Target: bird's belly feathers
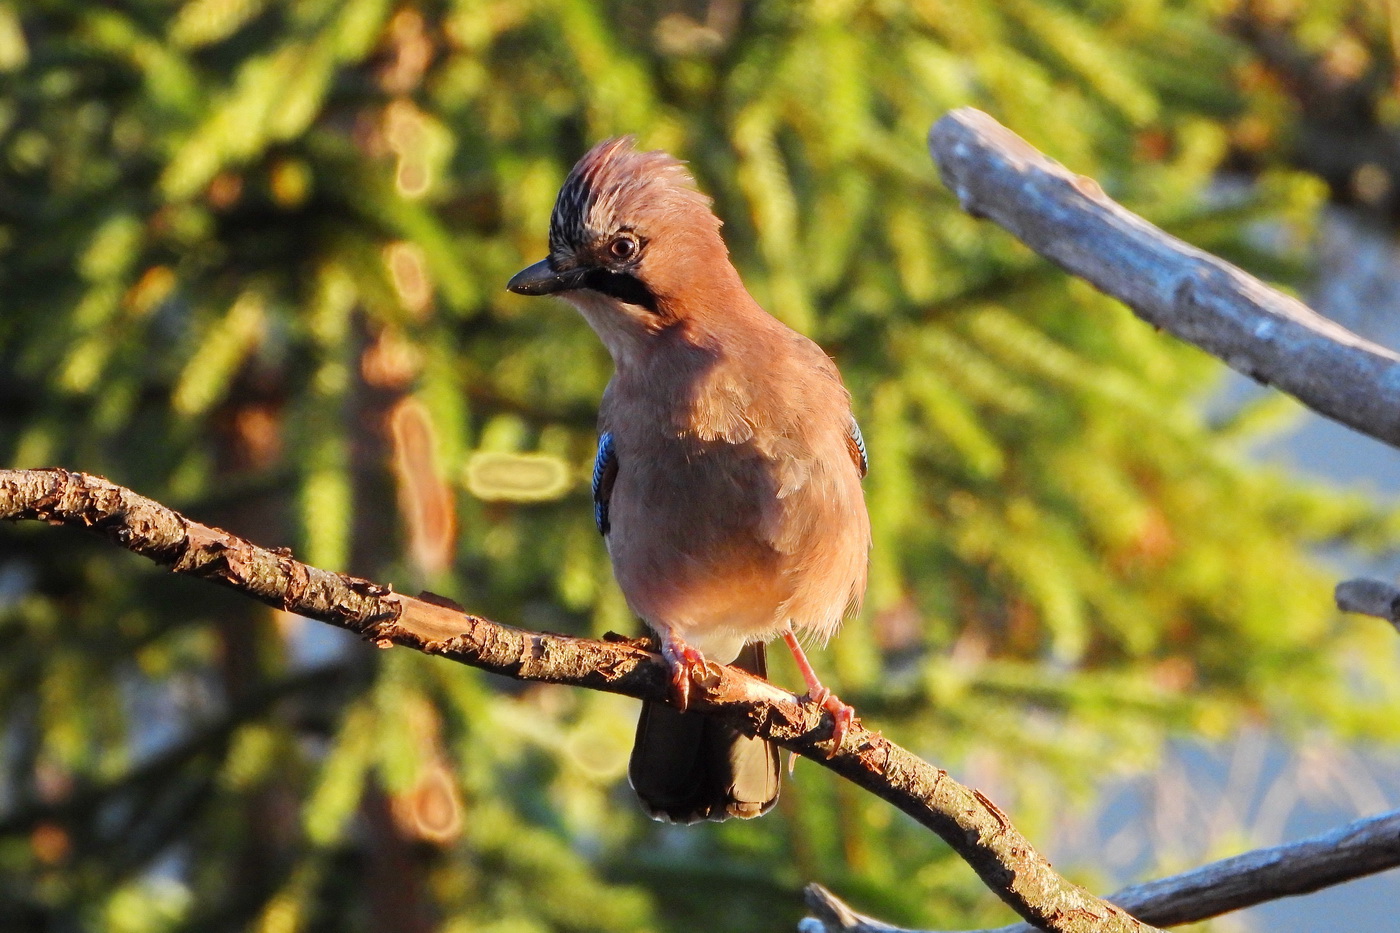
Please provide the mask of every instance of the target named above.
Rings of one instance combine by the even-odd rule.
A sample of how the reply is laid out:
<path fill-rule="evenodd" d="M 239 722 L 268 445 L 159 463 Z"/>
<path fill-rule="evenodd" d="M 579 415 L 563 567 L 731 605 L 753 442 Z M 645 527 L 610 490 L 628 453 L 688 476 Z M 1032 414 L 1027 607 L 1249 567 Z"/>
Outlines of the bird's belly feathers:
<path fill-rule="evenodd" d="M 745 642 L 771 638 L 789 625 L 830 636 L 853 600 L 863 591 L 869 530 L 858 477 L 842 449 L 834 465 L 814 453 L 809 459 L 773 458 L 746 444 L 685 438 L 669 440 L 645 458 L 627 455 L 625 437 L 619 438 L 618 475 L 611 494 L 609 548 L 618 582 L 631 607 L 656 630 L 671 630 L 717 660 L 727 660 Z M 791 477 L 795 464 L 804 480 L 794 489 Z"/>

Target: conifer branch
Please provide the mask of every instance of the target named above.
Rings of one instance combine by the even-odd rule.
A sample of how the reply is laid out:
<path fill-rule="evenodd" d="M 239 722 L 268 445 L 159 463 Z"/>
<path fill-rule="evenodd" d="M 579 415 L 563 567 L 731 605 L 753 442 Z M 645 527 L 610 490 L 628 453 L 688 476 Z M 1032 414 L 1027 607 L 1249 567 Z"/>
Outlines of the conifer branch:
<path fill-rule="evenodd" d="M 380 584 L 302 564 L 284 549 L 266 549 L 225 531 L 195 522 L 167 507 L 99 477 L 58 469 L 25 471 L 0 469 L 0 519 L 41 521 L 84 528 L 174 571 L 221 584 L 274 607 L 341 627 L 383 647 L 399 645 L 520 680 L 579 686 L 660 702 L 670 702 L 669 673 L 663 661 L 642 642 L 596 640 L 522 630 L 464 612 L 435 597 L 405 597 Z M 988 798 L 855 721 L 842 749 L 829 757 L 832 717 L 804 699 L 734 668 L 710 664 L 704 679 L 691 684 L 691 707 L 720 716 L 736 728 L 795 751 L 887 801 L 942 837 L 1011 908 L 1038 928 L 1061 933 L 1148 933 L 1153 929 L 1060 876 Z"/>
<path fill-rule="evenodd" d="M 57 798 L 31 801 L 0 814 L 0 838 L 28 833 L 44 823 L 71 823 L 80 818 L 84 819 L 114 802 L 159 794 L 178 782 L 171 778 L 202 757 L 219 757 L 225 753 L 230 739 L 240 726 L 286 698 L 313 691 L 323 694 L 348 675 L 346 668 L 339 663 L 300 671 L 281 680 L 261 687 L 213 721 L 206 723 L 118 776 L 97 784 L 79 785 Z M 129 833 L 132 824 L 145 818 L 140 808 L 127 805 L 119 825 L 110 827 L 111 820 L 104 821 L 103 831 L 110 837 L 119 838 Z"/>
<path fill-rule="evenodd" d="M 1145 921 L 1165 927 L 1192 923 L 1277 899 L 1309 893 L 1400 866 L 1400 810 L 1361 819 L 1305 840 L 1254 850 L 1168 877 L 1129 887 L 1106 897 Z M 820 885 L 809 885 L 805 896 L 813 916 L 804 921 L 803 933 L 920 933 L 897 928 L 858 913 Z M 976 933 L 1033 933 L 1035 927 L 1015 925 Z"/>

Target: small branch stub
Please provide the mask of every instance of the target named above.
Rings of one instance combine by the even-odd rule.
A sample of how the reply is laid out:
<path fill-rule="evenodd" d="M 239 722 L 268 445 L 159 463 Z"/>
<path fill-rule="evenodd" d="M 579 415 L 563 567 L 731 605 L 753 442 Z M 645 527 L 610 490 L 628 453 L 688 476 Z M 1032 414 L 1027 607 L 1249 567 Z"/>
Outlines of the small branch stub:
<path fill-rule="evenodd" d="M 1342 582 L 1336 587 L 1335 598 L 1338 608 L 1345 612 L 1357 613 L 1385 619 L 1400 630 L 1400 589 L 1389 583 L 1372 579 L 1361 578 Z"/>

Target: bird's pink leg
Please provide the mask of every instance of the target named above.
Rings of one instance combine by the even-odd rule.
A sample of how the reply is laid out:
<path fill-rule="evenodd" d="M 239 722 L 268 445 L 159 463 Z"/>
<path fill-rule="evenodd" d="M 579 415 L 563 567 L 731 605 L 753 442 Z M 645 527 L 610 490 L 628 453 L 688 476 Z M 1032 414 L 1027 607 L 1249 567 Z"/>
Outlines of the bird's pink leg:
<path fill-rule="evenodd" d="M 697 667 L 703 672 L 707 663 L 702 653 L 688 644 L 673 632 L 668 630 L 662 637 L 662 654 L 671 669 L 671 678 L 673 695 L 680 710 L 685 711 L 688 707 L 691 683 Z"/>
<path fill-rule="evenodd" d="M 820 706 L 832 715 L 834 720 L 832 739 L 832 747 L 827 757 L 832 757 L 842 748 L 849 728 L 855 717 L 854 709 L 842 701 L 820 682 L 814 670 L 801 647 L 794 633 L 790 629 L 782 634 L 807 685 L 809 699 Z"/>

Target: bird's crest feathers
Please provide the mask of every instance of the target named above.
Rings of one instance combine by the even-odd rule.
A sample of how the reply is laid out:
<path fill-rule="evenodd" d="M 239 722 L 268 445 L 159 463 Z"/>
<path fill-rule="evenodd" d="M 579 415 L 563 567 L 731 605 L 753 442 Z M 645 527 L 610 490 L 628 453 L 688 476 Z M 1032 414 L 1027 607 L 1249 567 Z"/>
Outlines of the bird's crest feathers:
<path fill-rule="evenodd" d="M 602 236 L 639 226 L 663 214 L 682 213 L 707 217 L 716 229 L 719 223 L 710 210 L 710 199 L 700 192 L 684 163 L 661 150 L 636 151 L 634 137 L 628 135 L 605 140 L 592 147 L 574 166 L 560 190 L 551 218 L 549 240 L 551 253 L 558 254 L 579 250 Z"/>

